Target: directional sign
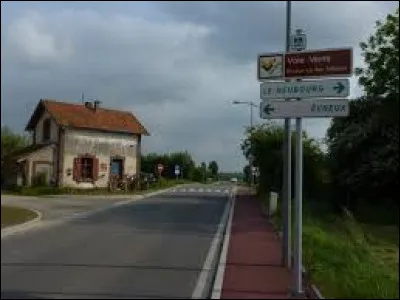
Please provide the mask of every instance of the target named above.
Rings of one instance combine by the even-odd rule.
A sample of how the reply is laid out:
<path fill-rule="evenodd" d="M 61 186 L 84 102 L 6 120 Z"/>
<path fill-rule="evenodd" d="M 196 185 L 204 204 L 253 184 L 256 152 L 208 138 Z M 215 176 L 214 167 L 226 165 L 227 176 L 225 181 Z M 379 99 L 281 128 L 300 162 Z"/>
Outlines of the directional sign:
<path fill-rule="evenodd" d="M 279 99 L 302 98 L 319 98 L 332 97 L 341 98 L 349 96 L 350 85 L 348 79 L 329 79 L 327 80 L 301 81 L 302 82 L 265 82 L 260 85 L 260 95 L 261 99 Z"/>
<path fill-rule="evenodd" d="M 353 70 L 353 57 L 352 48 L 343 48 L 339 49 L 326 49 L 309 51 L 282 53 L 271 53 L 258 55 L 258 63 L 257 72 L 259 81 L 263 81 L 288 78 L 292 79 L 297 78 L 334 77 L 351 77 Z M 301 40 L 297 40 L 300 50 L 300 44 Z"/>
<path fill-rule="evenodd" d="M 319 100 L 299 101 L 284 101 L 274 100 L 261 102 L 260 107 L 260 117 L 263 119 L 292 118 L 305 117 L 344 117 L 349 115 L 349 103 L 347 99 L 317 99 Z"/>
<path fill-rule="evenodd" d="M 352 51 L 351 47 L 346 49 L 330 49 L 287 53 L 285 54 L 284 71 L 284 78 L 302 78 L 325 77 L 339 76 L 348 77 L 352 75 L 353 68 L 352 63 Z"/>

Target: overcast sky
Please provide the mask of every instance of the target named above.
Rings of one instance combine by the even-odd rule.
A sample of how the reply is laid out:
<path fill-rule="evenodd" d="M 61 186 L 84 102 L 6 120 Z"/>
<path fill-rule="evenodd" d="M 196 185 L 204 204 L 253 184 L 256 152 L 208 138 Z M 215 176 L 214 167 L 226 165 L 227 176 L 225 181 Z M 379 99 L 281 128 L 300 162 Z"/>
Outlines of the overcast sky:
<path fill-rule="evenodd" d="M 94 98 L 101 100 L 103 106 L 133 111 L 152 135 L 143 139 L 144 152 L 168 152 L 188 149 L 198 163 L 215 159 L 223 171 L 240 171 L 246 163 L 239 147 L 245 127 L 250 121 L 249 106 L 232 105 L 233 100 L 252 101 L 259 102 L 259 84 L 256 78 L 257 53 L 283 51 L 285 40 L 285 1 L 273 2 L 94 2 L 9 2 L 1 1 L 1 124 L 10 126 L 21 133 L 40 98 L 50 98 L 79 103 L 83 91 L 87 99 Z M 352 2 L 292 1 L 292 28 L 303 28 L 308 35 L 308 49 L 354 47 L 354 66 L 363 66 L 358 44 L 369 36 L 377 19 L 381 19 L 398 8 L 398 2 L 370 2 L 364 1 Z M 305 121 L 306 131 L 315 138 L 323 138 L 329 123 L 329 118 Z M 358 96 L 362 91 L 352 77 L 351 96 Z M 254 109 L 256 123 L 262 123 Z"/>

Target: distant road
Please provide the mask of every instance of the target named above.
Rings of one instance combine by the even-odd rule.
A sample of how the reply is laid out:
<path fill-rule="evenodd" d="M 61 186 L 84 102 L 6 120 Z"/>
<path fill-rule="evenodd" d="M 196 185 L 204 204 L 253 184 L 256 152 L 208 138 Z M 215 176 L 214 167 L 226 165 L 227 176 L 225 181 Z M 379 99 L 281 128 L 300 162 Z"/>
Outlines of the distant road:
<path fill-rule="evenodd" d="M 177 189 L 152 197 L 67 222 L 61 225 L 7 237 L 1 243 L 1 298 L 48 298 L 154 298 L 191 298 L 225 207 L 231 186 L 225 183 L 221 185 L 193 185 Z"/>

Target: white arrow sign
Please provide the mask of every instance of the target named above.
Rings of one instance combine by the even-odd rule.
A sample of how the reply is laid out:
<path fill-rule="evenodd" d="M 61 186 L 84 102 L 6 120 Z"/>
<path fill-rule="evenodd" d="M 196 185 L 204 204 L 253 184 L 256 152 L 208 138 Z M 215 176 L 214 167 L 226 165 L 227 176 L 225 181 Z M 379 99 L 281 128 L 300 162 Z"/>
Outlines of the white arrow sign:
<path fill-rule="evenodd" d="M 303 98 L 321 98 L 332 97 L 341 98 L 349 96 L 350 86 L 348 79 L 329 79 L 327 80 L 319 80 L 295 82 L 265 82 L 260 85 L 260 95 L 261 99 L 280 99 Z"/>
<path fill-rule="evenodd" d="M 317 99 L 319 100 L 299 101 L 284 101 L 274 100 L 261 102 L 260 107 L 260 117 L 263 119 L 292 118 L 305 117 L 344 117 L 349 115 L 349 103 L 347 99 Z"/>

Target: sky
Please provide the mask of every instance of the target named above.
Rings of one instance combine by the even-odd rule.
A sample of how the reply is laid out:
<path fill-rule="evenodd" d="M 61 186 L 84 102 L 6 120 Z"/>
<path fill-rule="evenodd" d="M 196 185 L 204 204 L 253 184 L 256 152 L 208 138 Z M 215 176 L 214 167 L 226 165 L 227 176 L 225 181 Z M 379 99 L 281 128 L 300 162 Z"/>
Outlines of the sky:
<path fill-rule="evenodd" d="M 104 107 L 133 111 L 152 135 L 143 139 L 143 151 L 163 153 L 188 150 L 197 162 L 216 160 L 223 172 L 241 171 L 246 163 L 240 148 L 245 128 L 250 122 L 250 107 L 245 105 L 232 105 L 233 100 L 258 102 L 260 91 L 256 68 L 257 54 L 265 52 L 283 52 L 285 47 L 285 1 L 255 2 L 99 2 L 95 1 L 69 2 L 13 2 L 1 1 L 1 124 L 9 126 L 19 133 L 23 131 L 33 110 L 42 97 L 80 103 L 82 92 L 86 99 L 99 99 Z M 363 67 L 363 62 L 358 43 L 366 40 L 373 31 L 376 20 L 385 18 L 388 13 L 393 13 L 398 5 L 398 1 L 356 1 L 352 2 L 320 1 L 292 1 L 292 29 L 301 28 L 307 35 L 307 49 L 353 47 L 354 67 Z M 323 139 L 331 119 L 305 119 L 304 128 L 311 137 Z M 363 94 L 356 78 L 351 77 L 351 98 Z M 254 124 L 262 124 L 258 110 L 254 108 Z"/>

